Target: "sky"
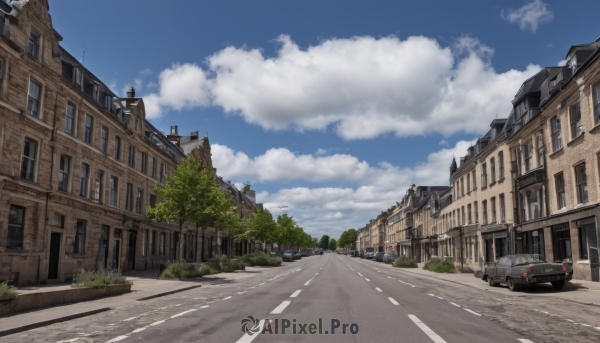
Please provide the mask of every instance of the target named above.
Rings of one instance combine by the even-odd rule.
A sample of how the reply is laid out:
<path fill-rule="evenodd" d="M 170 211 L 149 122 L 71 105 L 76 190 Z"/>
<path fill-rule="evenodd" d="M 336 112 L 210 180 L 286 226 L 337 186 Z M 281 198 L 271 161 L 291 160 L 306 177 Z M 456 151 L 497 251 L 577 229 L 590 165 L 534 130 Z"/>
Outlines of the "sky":
<path fill-rule="evenodd" d="M 597 20 L 600 4 L 597 0 L 459 0 L 388 1 L 322 0 L 287 1 L 107 0 L 101 1 L 49 0 L 54 27 L 65 39 L 60 43 L 117 93 L 123 96 L 131 86 L 144 100 L 148 120 L 166 133 L 175 124 L 183 136 L 195 131 L 208 134 L 218 175 L 237 184 L 251 183 L 259 201 L 276 216 L 287 212 L 314 238 L 326 234 L 336 239 L 345 229 L 360 228 L 401 199 L 409 185 L 448 185 L 451 158 L 465 155 L 470 144 L 486 133 L 493 118 L 506 118 L 512 107 L 511 101 L 522 82 L 546 66 L 560 65 L 571 45 L 592 42 L 600 36 Z"/>

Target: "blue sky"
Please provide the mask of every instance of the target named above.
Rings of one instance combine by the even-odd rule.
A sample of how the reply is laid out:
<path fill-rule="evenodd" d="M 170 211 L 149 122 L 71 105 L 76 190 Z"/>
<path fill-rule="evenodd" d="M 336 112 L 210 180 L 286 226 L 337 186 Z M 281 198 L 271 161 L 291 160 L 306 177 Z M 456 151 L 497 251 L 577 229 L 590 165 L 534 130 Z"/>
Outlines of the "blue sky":
<path fill-rule="evenodd" d="M 461 156 L 470 142 L 484 134 L 492 118 L 508 116 L 511 100 L 521 83 L 542 67 L 559 64 L 570 45 L 594 41 L 600 34 L 596 24 L 600 1 L 505 0 L 473 1 L 221 1 L 107 0 L 103 1 L 49 0 L 55 29 L 64 37 L 63 46 L 81 60 L 85 49 L 85 65 L 120 95 L 132 84 L 144 98 L 151 122 L 166 132 L 170 125 L 179 125 L 182 134 L 192 131 L 208 132 L 213 148 L 213 160 L 220 176 L 237 183 L 251 181 L 260 201 L 275 214 L 281 213 L 277 206 L 287 205 L 287 211 L 313 236 L 327 234 L 336 238 L 344 229 L 362 227 L 379 213 L 397 202 L 410 184 L 446 185 L 452 155 Z"/>

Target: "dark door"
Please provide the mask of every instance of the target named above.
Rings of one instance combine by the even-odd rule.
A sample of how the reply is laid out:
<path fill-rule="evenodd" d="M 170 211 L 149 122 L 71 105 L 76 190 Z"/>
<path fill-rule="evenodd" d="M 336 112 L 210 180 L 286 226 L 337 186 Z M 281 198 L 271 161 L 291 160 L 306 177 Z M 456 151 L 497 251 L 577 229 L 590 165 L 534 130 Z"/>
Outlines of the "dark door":
<path fill-rule="evenodd" d="M 114 241 L 114 245 L 113 258 L 111 268 L 115 269 L 119 269 L 120 262 L 120 240 L 116 240 Z"/>
<path fill-rule="evenodd" d="M 128 269 L 130 270 L 134 270 L 135 268 L 135 257 L 136 253 L 137 237 L 137 231 L 133 230 L 129 230 L 128 249 Z"/>
<path fill-rule="evenodd" d="M 102 228 L 100 240 L 99 244 L 98 257 L 98 262 L 100 266 L 101 267 L 105 269 L 108 267 L 108 257 L 109 247 L 108 243 L 109 231 L 109 227 L 104 225 L 103 224 Z"/>
<path fill-rule="evenodd" d="M 60 254 L 60 243 L 61 233 L 51 233 L 50 246 L 49 264 L 48 275 L 48 279 L 58 279 L 59 258 Z"/>
<path fill-rule="evenodd" d="M 493 240 L 491 239 L 485 239 L 485 249 L 486 255 L 485 253 L 486 259 L 486 263 L 494 262 L 493 247 Z"/>

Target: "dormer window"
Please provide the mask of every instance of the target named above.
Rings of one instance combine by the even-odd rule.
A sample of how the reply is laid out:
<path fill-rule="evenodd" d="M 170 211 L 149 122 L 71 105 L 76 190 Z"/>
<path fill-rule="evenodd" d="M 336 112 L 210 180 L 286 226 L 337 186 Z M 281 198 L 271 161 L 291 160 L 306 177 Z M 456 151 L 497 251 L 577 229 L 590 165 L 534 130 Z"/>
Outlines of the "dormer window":
<path fill-rule="evenodd" d="M 567 66 L 571 68 L 573 72 L 574 73 L 577 68 L 577 59 L 576 54 L 574 54 L 568 59 Z"/>
<path fill-rule="evenodd" d="M 81 90 L 82 86 L 82 75 L 81 71 L 78 67 L 74 67 L 73 70 L 73 80 L 75 87 L 76 87 Z"/>
<path fill-rule="evenodd" d="M 92 86 L 92 94 L 93 98 L 97 103 L 99 100 L 99 88 L 98 84 L 94 83 Z"/>
<path fill-rule="evenodd" d="M 104 107 L 105 107 L 107 111 L 111 112 L 112 110 L 112 96 L 108 93 L 106 93 L 105 98 L 105 102 Z"/>

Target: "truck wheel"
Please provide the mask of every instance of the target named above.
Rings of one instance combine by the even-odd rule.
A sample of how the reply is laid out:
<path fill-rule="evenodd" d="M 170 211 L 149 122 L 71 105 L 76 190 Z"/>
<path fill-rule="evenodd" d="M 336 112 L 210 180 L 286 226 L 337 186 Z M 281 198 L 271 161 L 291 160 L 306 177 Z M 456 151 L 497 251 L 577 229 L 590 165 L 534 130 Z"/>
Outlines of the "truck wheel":
<path fill-rule="evenodd" d="M 516 283 L 510 278 L 508 278 L 507 283 L 509 287 L 510 291 L 517 291 L 518 289 L 518 287 Z"/>
<path fill-rule="evenodd" d="M 494 287 L 498 284 L 494 281 L 493 280 L 492 276 L 487 276 L 487 278 L 489 286 Z"/>
<path fill-rule="evenodd" d="M 551 282 L 552 286 L 556 289 L 559 290 L 563 289 L 563 288 L 565 284 L 565 280 L 561 280 L 557 281 Z"/>

